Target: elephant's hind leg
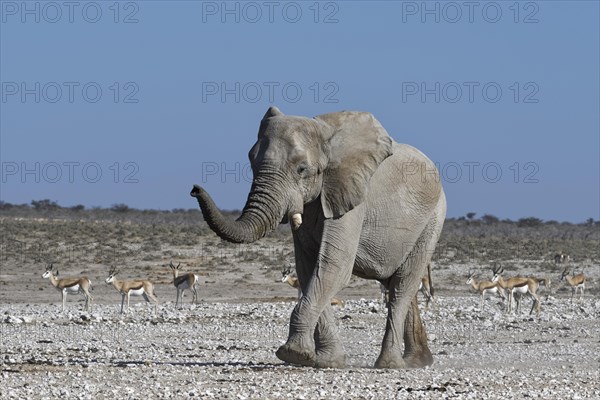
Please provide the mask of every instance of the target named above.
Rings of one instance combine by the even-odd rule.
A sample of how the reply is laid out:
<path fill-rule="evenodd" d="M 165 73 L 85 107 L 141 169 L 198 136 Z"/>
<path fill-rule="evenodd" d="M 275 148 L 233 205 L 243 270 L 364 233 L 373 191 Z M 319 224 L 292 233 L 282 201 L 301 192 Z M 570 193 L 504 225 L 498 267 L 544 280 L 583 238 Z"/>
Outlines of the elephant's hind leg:
<path fill-rule="evenodd" d="M 433 364 L 433 358 L 427 344 L 428 339 L 420 317 L 420 313 L 416 296 L 415 295 L 412 302 L 405 319 L 404 334 L 404 343 L 405 345 L 403 358 L 408 368 L 418 368 L 427 366 Z"/>
<path fill-rule="evenodd" d="M 385 333 L 380 354 L 375 364 L 376 368 L 389 368 L 420 367 L 433 364 L 433 359 L 427 344 L 428 339 L 421 320 L 416 295 L 421 277 L 429 264 L 440 234 L 443 222 L 443 215 L 439 214 L 433 217 L 414 246 L 407 258 L 392 279 L 390 294 L 391 299 Z M 404 347 L 404 354 L 400 356 L 401 331 L 403 333 Z"/>

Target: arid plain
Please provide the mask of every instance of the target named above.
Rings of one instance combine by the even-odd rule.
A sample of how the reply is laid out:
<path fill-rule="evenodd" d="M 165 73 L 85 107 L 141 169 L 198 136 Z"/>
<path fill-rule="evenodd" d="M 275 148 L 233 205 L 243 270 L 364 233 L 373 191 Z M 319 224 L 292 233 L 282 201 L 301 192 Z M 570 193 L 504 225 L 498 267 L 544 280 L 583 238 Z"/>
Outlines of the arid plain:
<path fill-rule="evenodd" d="M 600 398 L 600 267 L 600 227 L 597 222 L 570 224 L 535 220 L 499 221 L 491 216 L 447 220 L 432 267 L 436 304 L 422 312 L 434 358 L 433 366 L 417 370 L 373 370 L 383 335 L 386 311 L 376 282 L 354 278 L 338 297 L 345 302 L 334 310 L 348 356 L 348 367 L 342 370 L 309 368 L 284 365 L 273 353 L 286 339 L 289 316 L 296 300 L 296 290 L 281 281 L 281 271 L 293 258 L 290 229 L 284 226 L 253 245 L 234 245 L 222 241 L 207 228 L 198 210 L 140 211 L 121 208 L 86 210 L 61 208 L 48 203 L 38 207 L 2 207 L 0 218 L 2 232 L 0 282 L 1 398 L 53 398 L 59 396 L 82 398 L 127 398 L 192 396 L 222 398 L 517 398 Z M 479 294 L 465 284 L 470 270 L 480 279 L 491 279 L 491 262 L 500 262 L 509 277 L 519 275 L 551 278 L 551 288 L 539 287 L 542 304 L 540 317 L 528 315 L 532 300 L 524 299 L 521 313 L 505 314 L 502 299 L 490 295 L 481 310 Z M 140 297 L 132 297 L 131 312 L 119 315 L 120 295 L 104 281 L 111 266 L 119 268 L 119 279 L 151 279 L 160 303 L 156 316 Z M 94 300 L 90 312 L 83 312 L 83 296 L 68 296 L 66 311 L 61 312 L 61 295 L 42 275 L 47 263 L 54 263 L 61 277 L 86 275 L 92 280 Z M 182 263 L 182 271 L 195 273 L 200 276 L 199 302 L 192 306 L 190 292 L 186 292 L 183 309 L 175 309 L 175 290 L 169 264 Z M 584 300 L 570 302 L 571 291 L 559 277 L 565 267 L 587 275 Z M 552 256 L 561 251 L 572 256 L 567 264 L 555 264 Z"/>

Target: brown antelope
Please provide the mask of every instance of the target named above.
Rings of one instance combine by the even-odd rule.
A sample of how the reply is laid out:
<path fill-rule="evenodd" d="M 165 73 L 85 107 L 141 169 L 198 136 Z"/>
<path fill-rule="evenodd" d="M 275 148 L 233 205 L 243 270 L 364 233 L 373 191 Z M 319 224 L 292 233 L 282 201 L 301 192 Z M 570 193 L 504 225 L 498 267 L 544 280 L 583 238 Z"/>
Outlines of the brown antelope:
<path fill-rule="evenodd" d="M 289 265 L 282 270 L 282 278 L 281 282 L 288 283 L 292 287 L 298 289 L 298 302 L 302 297 L 302 292 L 301 288 L 296 272 L 291 272 L 291 265 Z M 340 299 L 333 297 L 330 302 L 331 305 L 336 305 L 342 307 L 344 306 L 344 302 Z"/>
<path fill-rule="evenodd" d="M 181 303 L 183 307 L 183 301 L 184 293 L 186 289 L 191 289 L 193 293 L 192 304 L 197 303 L 197 290 L 196 286 L 199 281 L 199 276 L 192 273 L 187 273 L 183 275 L 179 276 L 178 273 L 179 273 L 180 263 L 175 267 L 171 261 L 169 266 L 173 273 L 173 283 L 177 290 L 176 297 L 176 308 L 177 308 L 181 298 Z"/>
<path fill-rule="evenodd" d="M 425 276 L 420 279 L 422 280 L 421 281 L 419 287 L 419 291 L 422 293 L 426 300 L 426 303 L 425 308 L 428 309 L 429 305 L 430 301 L 434 306 L 435 304 L 435 298 L 433 295 L 433 289 L 430 284 L 429 276 Z"/>
<path fill-rule="evenodd" d="M 533 276 L 531 276 L 531 278 L 537 281 L 539 286 L 543 285 L 545 288 L 544 290 L 546 294 L 546 299 L 547 301 L 551 293 L 551 279 L 547 277 L 542 278 L 538 278 Z"/>
<path fill-rule="evenodd" d="M 537 295 L 537 291 L 539 284 L 537 280 L 531 278 L 521 277 L 515 277 L 504 280 L 501 275 L 504 272 L 503 267 L 498 266 L 492 267 L 493 277 L 492 282 L 498 282 L 499 286 L 508 291 L 508 301 L 507 312 L 512 312 L 512 299 L 514 296 L 517 302 L 516 310 L 518 314 L 520 309 L 521 295 L 528 294 L 534 301 L 530 313 L 531 315 L 535 307 L 536 313 L 539 316 L 541 303 L 539 296 Z"/>
<path fill-rule="evenodd" d="M 429 263 L 428 267 L 428 275 L 422 277 L 420 282 L 418 291 L 422 293 L 426 300 L 426 304 L 425 308 L 428 309 L 430 302 L 435 304 L 434 290 L 430 283 L 431 271 L 431 266 Z M 387 304 L 389 301 L 389 289 L 385 285 L 380 282 L 381 300 L 382 304 Z"/>
<path fill-rule="evenodd" d="M 109 276 L 105 280 L 106 284 L 112 284 L 114 287 L 122 296 L 121 309 L 120 313 L 123 314 L 123 310 L 125 298 L 127 298 L 127 312 L 129 312 L 130 296 L 143 296 L 146 301 L 150 304 L 150 298 L 154 303 L 154 313 L 156 316 L 158 301 L 154 294 L 154 284 L 148 280 L 126 281 L 117 280 L 115 277 L 118 273 L 115 267 L 112 267 L 109 272 Z"/>
<path fill-rule="evenodd" d="M 62 293 L 62 310 L 65 311 L 65 306 L 67 294 L 83 294 L 85 297 L 85 305 L 84 310 L 88 312 L 89 305 L 93 300 L 93 298 L 89 292 L 92 288 L 92 284 L 89 278 L 84 276 L 76 278 L 69 278 L 57 279 L 59 273 L 57 269 L 55 274 L 53 271 L 53 264 L 48 265 L 45 270 L 42 276 L 44 279 L 48 278 L 54 287 Z"/>
<path fill-rule="evenodd" d="M 554 260 L 555 264 L 559 264 L 568 263 L 570 260 L 570 256 L 562 252 L 559 252 L 554 256 Z"/>
<path fill-rule="evenodd" d="M 483 309 L 485 296 L 488 293 L 496 294 L 500 296 L 505 302 L 506 298 L 506 295 L 504 290 L 498 282 L 484 281 L 476 281 L 474 278 L 475 273 L 469 272 L 467 279 L 466 284 L 471 286 L 474 289 L 478 291 L 481 295 L 480 309 Z"/>
<path fill-rule="evenodd" d="M 297 289 L 298 293 L 298 300 L 300 300 L 302 296 L 302 292 L 300 284 L 297 275 L 295 271 L 293 273 L 291 270 L 292 266 L 288 264 L 288 266 L 282 270 L 282 282 L 287 283 L 292 287 Z"/>
<path fill-rule="evenodd" d="M 572 291 L 571 302 L 573 301 L 573 297 L 577 294 L 577 289 L 580 289 L 580 296 L 579 300 L 583 300 L 584 291 L 585 287 L 585 282 L 586 278 L 583 273 L 573 276 L 569 276 L 570 271 L 566 267 L 561 275 L 560 280 L 561 281 L 565 280 L 571 287 Z"/>

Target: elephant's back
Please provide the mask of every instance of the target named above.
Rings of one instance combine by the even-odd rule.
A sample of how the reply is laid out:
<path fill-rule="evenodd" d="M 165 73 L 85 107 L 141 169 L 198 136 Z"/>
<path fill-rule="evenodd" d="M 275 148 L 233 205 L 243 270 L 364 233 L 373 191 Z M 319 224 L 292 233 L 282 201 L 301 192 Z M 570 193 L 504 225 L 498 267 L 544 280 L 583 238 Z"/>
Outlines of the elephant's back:
<path fill-rule="evenodd" d="M 443 195 L 439 172 L 436 166 L 424 153 L 412 146 L 393 142 L 393 155 L 384 160 L 372 178 L 372 186 L 380 190 L 383 185 L 387 196 L 399 197 L 405 202 L 415 202 L 432 212 Z"/>
<path fill-rule="evenodd" d="M 370 180 L 366 204 L 367 216 L 367 225 L 375 221 L 375 225 L 383 224 L 419 234 L 440 206 L 445 200 L 438 171 L 434 163 L 419 150 L 409 145 L 394 143 L 392 155 L 383 161 Z"/>

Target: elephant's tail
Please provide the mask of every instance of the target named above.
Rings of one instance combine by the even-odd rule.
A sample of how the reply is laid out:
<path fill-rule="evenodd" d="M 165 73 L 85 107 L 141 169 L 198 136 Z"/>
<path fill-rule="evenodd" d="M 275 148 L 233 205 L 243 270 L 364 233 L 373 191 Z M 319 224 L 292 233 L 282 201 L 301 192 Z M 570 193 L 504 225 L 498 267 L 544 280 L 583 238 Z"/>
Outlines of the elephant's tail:
<path fill-rule="evenodd" d="M 432 298 L 435 297 L 434 294 L 434 287 L 431 274 L 431 263 L 429 263 L 427 269 L 428 267 L 428 277 L 430 288 L 430 294 Z"/>

